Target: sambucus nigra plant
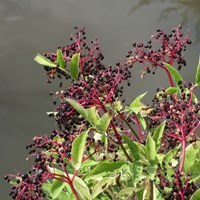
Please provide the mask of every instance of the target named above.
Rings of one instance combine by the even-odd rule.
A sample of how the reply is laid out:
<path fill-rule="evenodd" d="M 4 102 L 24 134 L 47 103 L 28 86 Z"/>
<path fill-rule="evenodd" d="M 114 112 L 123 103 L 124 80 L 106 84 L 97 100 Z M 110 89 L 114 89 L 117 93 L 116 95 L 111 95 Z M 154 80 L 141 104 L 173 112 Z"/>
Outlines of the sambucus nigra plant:
<path fill-rule="evenodd" d="M 47 113 L 50 117 L 54 117 L 57 123 L 57 128 L 48 136 L 37 136 L 25 147 L 30 150 L 28 158 L 34 157 L 34 162 L 31 169 L 25 173 L 10 174 L 5 176 L 5 180 L 13 185 L 10 194 L 13 199 L 19 200 L 28 199 L 33 200 L 46 198 L 59 200 L 64 199 L 88 200 L 97 199 L 127 199 L 170 200 L 175 199 L 179 200 L 190 199 L 194 200 L 200 198 L 200 175 L 199 171 L 200 163 L 200 144 L 197 132 L 200 122 L 200 103 L 194 93 L 195 89 L 200 85 L 200 65 L 198 65 L 195 83 L 186 83 L 172 65 L 177 65 L 179 71 L 186 63 L 183 53 L 191 42 L 189 35 L 183 36 L 180 26 L 173 29 L 171 33 L 167 34 L 161 29 L 157 30 L 156 34 L 152 35 L 152 39 L 145 44 L 141 43 L 133 43 L 133 47 L 127 54 L 123 62 L 118 62 L 113 66 L 106 66 L 103 62 L 104 57 L 99 48 L 98 40 L 91 41 L 91 45 L 88 44 L 85 34 L 85 28 L 76 28 L 76 35 L 70 38 L 71 44 L 58 48 L 56 53 L 46 53 L 42 55 L 38 54 L 35 59 L 39 64 L 43 65 L 48 77 L 48 84 L 57 76 L 60 81 L 61 90 L 50 94 L 54 96 L 55 111 Z M 140 101 L 146 93 L 136 97 L 129 106 L 123 107 L 126 100 L 123 95 L 124 86 L 120 85 L 125 80 L 130 87 L 131 73 L 135 63 L 141 63 L 144 67 L 142 77 L 148 73 L 155 73 L 156 69 L 160 68 L 166 72 L 169 82 L 169 88 L 158 88 L 151 105 L 145 105 Z M 154 43 L 161 46 L 153 48 Z M 66 85 L 62 85 L 67 78 Z"/>

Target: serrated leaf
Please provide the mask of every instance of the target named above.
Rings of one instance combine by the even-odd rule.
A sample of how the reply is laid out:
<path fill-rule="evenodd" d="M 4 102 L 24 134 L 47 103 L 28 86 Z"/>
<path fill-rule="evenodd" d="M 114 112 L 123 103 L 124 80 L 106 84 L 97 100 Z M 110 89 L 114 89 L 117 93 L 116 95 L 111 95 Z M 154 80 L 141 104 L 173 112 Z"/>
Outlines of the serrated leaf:
<path fill-rule="evenodd" d="M 164 65 L 168 70 L 176 83 L 177 86 L 179 86 L 178 82 L 179 84 L 179 81 L 182 81 L 182 77 L 181 76 L 178 72 L 174 67 L 167 63 L 164 63 Z"/>
<path fill-rule="evenodd" d="M 77 53 L 73 55 L 71 60 L 70 63 L 70 75 L 73 79 L 77 80 L 78 79 L 79 71 L 80 54 L 81 53 Z"/>
<path fill-rule="evenodd" d="M 94 187 L 92 195 L 92 199 L 94 199 L 101 193 L 106 189 L 107 189 L 107 187 L 115 182 L 116 177 L 106 177 L 104 178 L 97 183 Z"/>
<path fill-rule="evenodd" d="M 135 160 L 139 160 L 140 158 L 140 152 L 136 143 L 137 142 L 135 142 L 130 138 L 127 136 L 123 134 L 122 137 L 123 139 L 127 144 Z"/>
<path fill-rule="evenodd" d="M 135 99 L 131 104 L 129 107 L 129 109 L 137 114 L 137 113 L 141 111 L 141 110 L 144 105 L 140 100 L 145 96 L 147 92 L 143 93 L 145 94 L 142 94 L 135 98 Z"/>
<path fill-rule="evenodd" d="M 72 159 L 72 164 L 77 171 L 80 167 L 82 162 L 84 151 L 85 151 L 86 139 L 88 135 L 89 129 L 85 131 L 77 137 L 76 138 L 73 142 L 72 145 L 71 155 Z"/>
<path fill-rule="evenodd" d="M 160 144 L 163 133 L 165 126 L 165 120 L 163 123 L 158 126 L 154 132 L 153 137 L 154 142 L 155 141 L 157 151 L 160 147 Z"/>
<path fill-rule="evenodd" d="M 51 61 L 44 56 L 40 55 L 42 54 L 37 54 L 35 58 L 34 59 L 36 62 L 44 66 L 53 67 L 53 68 L 57 67 L 55 63 Z"/>
<path fill-rule="evenodd" d="M 200 196 L 200 189 L 199 189 L 195 191 L 191 197 L 190 200 L 199 200 Z"/>
<path fill-rule="evenodd" d="M 146 157 L 149 161 L 151 164 L 155 164 L 156 157 L 156 153 L 157 154 L 155 141 L 153 139 L 150 134 L 149 134 L 147 138 L 146 145 Z"/>
<path fill-rule="evenodd" d="M 95 177 L 95 178 L 97 177 L 101 177 L 101 176 L 119 169 L 123 166 L 127 165 L 127 162 L 119 161 L 117 162 L 103 162 L 98 165 L 87 175 L 86 179 L 90 179 L 89 178 L 91 179 Z"/>
<path fill-rule="evenodd" d="M 59 195 L 66 185 L 66 183 L 64 182 L 62 182 L 58 180 L 54 180 L 51 186 L 51 194 L 53 199 L 56 199 Z"/>
<path fill-rule="evenodd" d="M 59 68 L 64 69 L 66 68 L 65 63 L 65 59 L 63 58 L 63 54 L 61 49 L 58 49 L 57 52 L 57 63 Z"/>
<path fill-rule="evenodd" d="M 101 133 L 105 133 L 109 125 L 111 120 L 112 120 L 112 117 L 110 113 L 108 112 L 104 114 L 97 122 L 96 126 L 98 130 L 100 130 Z"/>

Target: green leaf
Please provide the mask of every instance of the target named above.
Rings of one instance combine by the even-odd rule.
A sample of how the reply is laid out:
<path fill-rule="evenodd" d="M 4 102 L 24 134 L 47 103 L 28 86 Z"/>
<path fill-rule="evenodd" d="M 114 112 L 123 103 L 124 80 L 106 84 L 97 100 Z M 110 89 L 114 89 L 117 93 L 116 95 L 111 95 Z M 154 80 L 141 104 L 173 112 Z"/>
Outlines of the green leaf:
<path fill-rule="evenodd" d="M 57 198 L 54 200 L 64 200 L 69 199 L 72 200 L 70 198 L 70 194 L 66 193 L 68 192 L 61 191 L 61 192 Z"/>
<path fill-rule="evenodd" d="M 135 188 L 137 184 L 141 179 L 145 178 L 142 176 L 143 169 L 143 165 L 137 160 L 134 160 L 133 163 L 132 167 L 133 177 L 133 181 Z"/>
<path fill-rule="evenodd" d="M 157 165 L 148 165 L 146 169 L 147 169 L 147 172 L 150 179 L 153 180 L 156 174 L 157 169 Z"/>
<path fill-rule="evenodd" d="M 199 176 L 200 162 L 200 142 L 198 141 L 197 140 L 196 145 L 191 144 L 187 146 L 186 151 L 185 159 L 183 169 L 184 172 L 187 173 L 192 172 L 192 178 L 194 179 L 198 177 Z"/>
<path fill-rule="evenodd" d="M 120 101 L 116 99 L 113 104 L 116 110 L 119 111 L 123 108 L 121 101 Z"/>
<path fill-rule="evenodd" d="M 137 116 L 140 123 L 144 129 L 145 131 L 147 126 L 146 124 L 146 121 L 145 120 L 139 112 L 137 115 Z"/>
<path fill-rule="evenodd" d="M 65 99 L 76 111 L 84 117 L 86 118 L 87 117 L 87 113 L 85 108 L 80 104 L 76 101 L 72 99 Z"/>
<path fill-rule="evenodd" d="M 164 200 L 163 196 L 162 195 L 159 190 L 155 187 L 155 184 L 154 186 L 154 195 L 155 193 L 154 197 L 155 196 L 154 200 Z"/>
<path fill-rule="evenodd" d="M 145 96 L 147 92 L 143 93 L 145 94 L 142 94 L 135 98 L 135 99 L 131 104 L 129 107 L 129 109 L 137 114 L 138 113 L 142 110 L 142 108 L 144 105 L 140 100 Z"/>
<path fill-rule="evenodd" d="M 123 166 L 127 165 L 127 162 L 119 161 L 117 162 L 103 162 L 98 165 L 87 175 L 86 179 L 90 178 L 90 179 L 103 176 L 104 175 L 108 173 L 113 172 L 116 170 L 118 170 Z"/>
<path fill-rule="evenodd" d="M 52 199 L 51 188 L 51 183 L 50 182 L 48 183 L 43 183 L 42 185 L 42 189 L 43 191 L 49 199 Z"/>
<path fill-rule="evenodd" d="M 84 181 L 80 178 L 77 176 L 76 176 L 73 182 L 73 184 L 81 200 L 91 200 L 92 198 L 88 187 Z M 72 174 L 69 175 L 71 179 L 73 176 Z"/>
<path fill-rule="evenodd" d="M 135 188 L 133 187 L 127 187 L 125 188 L 124 188 L 119 192 L 116 194 L 116 198 L 120 198 L 121 199 L 120 197 L 125 196 L 131 196 L 135 190 Z"/>
<path fill-rule="evenodd" d="M 156 150 L 156 146 L 155 142 L 151 136 L 150 133 L 147 138 L 146 145 L 146 157 L 149 161 L 151 164 L 155 164 L 157 151 Z"/>
<path fill-rule="evenodd" d="M 170 87 L 166 89 L 166 92 L 169 94 L 176 94 L 178 91 L 179 90 L 175 87 Z"/>
<path fill-rule="evenodd" d="M 92 199 L 94 199 L 101 193 L 106 189 L 107 189 L 108 186 L 114 183 L 115 183 L 115 181 L 116 177 L 106 177 L 104 178 L 97 183 L 94 187 L 92 195 Z"/>
<path fill-rule="evenodd" d="M 135 160 L 139 160 L 140 158 L 140 152 L 136 143 L 137 142 L 135 142 L 130 138 L 127 136 L 123 134 L 122 137 L 123 139 L 127 144 Z"/>
<path fill-rule="evenodd" d="M 98 130 L 100 130 L 101 133 L 105 133 L 109 125 L 111 120 L 112 120 L 112 117 L 110 113 L 108 112 L 104 114 L 97 122 L 96 126 Z"/>
<path fill-rule="evenodd" d="M 199 62 L 197 69 L 196 76 L 196 83 L 199 87 L 200 85 L 200 59 Z"/>
<path fill-rule="evenodd" d="M 164 65 L 168 70 L 173 78 L 177 85 L 178 86 L 180 85 L 178 84 L 180 80 L 181 81 L 182 81 L 182 77 L 181 76 L 174 67 L 167 63 L 164 63 Z"/>
<path fill-rule="evenodd" d="M 53 199 L 57 198 L 66 185 L 66 183 L 64 182 L 62 182 L 58 180 L 54 180 L 51 186 L 51 194 Z"/>
<path fill-rule="evenodd" d="M 108 114 L 104 114 L 100 120 L 100 118 L 95 107 L 93 107 L 86 109 L 80 104 L 76 101 L 72 99 L 64 99 L 80 114 L 94 127 L 96 127 L 97 124 L 100 124 L 97 126 L 102 127 L 100 126 L 105 127 L 107 123 L 111 120 L 109 115 L 108 117 Z M 107 120 L 108 120 L 108 121 L 104 121 Z"/>
<path fill-rule="evenodd" d="M 59 49 L 57 51 L 57 63 L 59 68 L 64 69 L 66 68 L 65 63 L 65 59 L 63 57 L 62 51 L 63 50 Z"/>
<path fill-rule="evenodd" d="M 101 141 L 103 142 L 105 147 L 107 147 L 108 143 L 107 133 L 105 132 L 103 133 L 102 134 Z"/>
<path fill-rule="evenodd" d="M 198 100 L 194 93 L 192 95 L 192 101 L 197 104 L 198 102 Z"/>
<path fill-rule="evenodd" d="M 99 116 L 95 107 L 91 107 L 91 108 L 86 109 L 86 119 L 91 125 L 95 127 L 96 126 L 98 119 L 99 121 Z"/>
<path fill-rule="evenodd" d="M 176 147 L 168 152 L 166 154 L 163 158 L 163 162 L 167 163 L 165 164 L 167 165 L 170 161 L 171 163 L 171 161 L 174 157 L 175 156 L 176 156 L 180 147 L 180 145 L 177 147 Z"/>
<path fill-rule="evenodd" d="M 73 142 L 72 145 L 71 155 L 72 159 L 72 163 L 75 169 L 78 170 L 80 167 L 82 162 L 84 151 L 85 151 L 86 139 L 88 135 L 89 129 L 85 131 L 77 137 L 76 138 Z"/>
<path fill-rule="evenodd" d="M 50 167 L 51 166 L 48 167 L 50 172 L 56 174 L 60 175 L 64 175 L 64 172 L 56 168 Z"/>
<path fill-rule="evenodd" d="M 155 142 L 157 151 L 160 147 L 160 144 L 163 133 L 165 126 L 165 121 L 157 127 L 153 135 L 153 139 Z"/>
<path fill-rule="evenodd" d="M 100 163 L 93 160 L 88 160 L 84 161 L 81 165 L 81 169 L 84 169 L 82 168 L 98 165 L 96 164 Z"/>
<path fill-rule="evenodd" d="M 72 192 L 69 199 L 70 200 L 76 200 L 76 198 L 74 194 Z"/>
<path fill-rule="evenodd" d="M 186 153 L 185 157 L 184 166 L 183 168 L 185 172 L 188 172 L 192 166 L 193 166 L 197 159 L 198 161 L 200 158 L 199 153 L 200 155 L 200 144 L 198 141 L 194 147 L 193 144 L 188 145 L 186 149 Z"/>
<path fill-rule="evenodd" d="M 80 54 L 81 53 L 77 53 L 73 55 L 71 60 L 70 63 L 70 75 L 73 79 L 77 80 L 78 79 L 79 71 Z"/>
<path fill-rule="evenodd" d="M 42 54 L 37 54 L 35 58 L 34 59 L 36 62 L 44 66 L 53 67 L 53 68 L 57 67 L 55 63 L 51 61 L 44 56 L 40 55 Z"/>
<path fill-rule="evenodd" d="M 191 197 L 190 200 L 199 200 L 200 196 L 200 189 L 199 189 L 195 191 Z"/>

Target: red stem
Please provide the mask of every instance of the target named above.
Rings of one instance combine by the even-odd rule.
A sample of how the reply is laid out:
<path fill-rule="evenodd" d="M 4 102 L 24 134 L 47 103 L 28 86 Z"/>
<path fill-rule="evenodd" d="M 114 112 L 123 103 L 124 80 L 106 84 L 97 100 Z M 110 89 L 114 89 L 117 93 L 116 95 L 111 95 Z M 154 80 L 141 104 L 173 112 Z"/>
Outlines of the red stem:
<path fill-rule="evenodd" d="M 72 191 L 75 196 L 76 200 L 80 200 L 76 191 L 73 185 L 73 182 L 70 180 L 69 184 Z"/>
<path fill-rule="evenodd" d="M 185 136 L 186 135 L 182 134 L 182 156 L 180 165 L 179 170 L 181 173 L 183 168 L 185 158 L 186 146 L 186 141 Z"/>
<path fill-rule="evenodd" d="M 132 162 L 132 158 L 130 157 L 126 151 L 126 149 L 124 147 L 120 137 L 119 133 L 118 133 L 116 128 L 115 125 L 111 119 L 111 122 L 110 123 L 114 131 L 119 144 L 121 147 L 127 158 L 130 162 Z M 103 104 L 102 104 L 100 100 L 99 101 L 99 105 L 100 103 L 101 107 L 106 114 L 107 110 Z"/>
<path fill-rule="evenodd" d="M 170 73 L 167 68 L 161 65 L 159 65 L 160 67 L 166 71 L 171 88 L 172 87 L 174 87 L 173 81 Z"/>
<path fill-rule="evenodd" d="M 138 129 L 140 140 L 142 142 L 143 142 L 142 135 L 143 135 L 142 132 L 140 125 L 140 123 L 138 119 L 137 115 L 135 115 L 136 122 Z"/>

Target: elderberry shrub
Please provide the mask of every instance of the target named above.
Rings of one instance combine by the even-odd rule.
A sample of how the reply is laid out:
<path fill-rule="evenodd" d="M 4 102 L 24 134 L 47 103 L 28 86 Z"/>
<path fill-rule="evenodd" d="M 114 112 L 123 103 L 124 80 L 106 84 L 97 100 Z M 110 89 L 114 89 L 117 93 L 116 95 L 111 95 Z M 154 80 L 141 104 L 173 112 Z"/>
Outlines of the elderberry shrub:
<path fill-rule="evenodd" d="M 112 66 L 108 66 L 103 63 L 104 56 L 101 52 L 98 40 L 92 40 L 90 44 L 86 39 L 85 28 L 75 27 L 76 33 L 70 37 L 70 44 L 63 47 L 59 47 L 56 53 L 48 52 L 42 55 L 38 54 L 35 59 L 39 64 L 43 65 L 48 77 L 47 84 L 57 77 L 60 81 L 60 91 L 49 93 L 54 99 L 55 108 L 53 112 L 48 112 L 48 116 L 56 118 L 57 126 L 49 136 L 36 136 L 25 148 L 30 151 L 27 160 L 33 159 L 32 169 L 23 174 L 19 172 L 15 175 L 11 174 L 4 176 L 5 180 L 13 185 L 10 194 L 12 198 L 17 200 L 28 199 L 33 200 L 46 198 L 51 199 L 74 199 L 78 200 L 85 199 L 145 199 L 190 199 L 194 200 L 199 192 L 200 143 L 197 134 L 200 123 L 200 103 L 194 93 L 195 89 L 200 85 L 200 64 L 197 69 L 195 83 L 186 83 L 172 65 L 177 63 L 179 71 L 186 63 L 183 54 L 187 45 L 192 43 L 188 35 L 184 36 L 181 32 L 182 26 L 173 29 L 171 33 L 167 34 L 162 29 L 158 30 L 146 44 L 140 43 L 133 43 L 133 49 L 129 50 L 123 62 L 118 62 Z M 123 95 L 124 87 L 120 84 L 125 80 L 129 87 L 132 76 L 132 69 L 137 61 L 145 66 L 141 77 L 150 72 L 154 74 L 156 69 L 160 68 L 167 73 L 170 88 L 158 88 L 151 105 L 146 105 L 141 102 L 146 93 L 135 98 L 131 104 L 125 107 L 126 99 Z M 162 46 L 157 49 L 152 48 L 154 43 L 158 43 Z"/>

